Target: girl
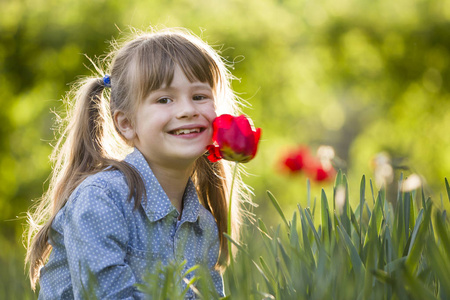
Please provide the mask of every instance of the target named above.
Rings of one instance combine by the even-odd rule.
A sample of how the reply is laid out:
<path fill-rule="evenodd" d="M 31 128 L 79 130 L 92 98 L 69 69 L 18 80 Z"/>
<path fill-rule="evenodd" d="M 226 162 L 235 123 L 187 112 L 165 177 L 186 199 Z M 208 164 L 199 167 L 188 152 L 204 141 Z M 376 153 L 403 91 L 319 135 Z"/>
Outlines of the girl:
<path fill-rule="evenodd" d="M 208 45 L 187 31 L 167 29 L 159 32 L 141 33 L 107 56 L 109 75 L 84 79 L 68 94 L 69 106 L 68 122 L 55 148 L 52 158 L 55 162 L 49 188 L 33 214 L 29 214 L 29 230 L 26 262 L 30 264 L 30 278 L 33 289 L 39 279 L 40 285 L 39 299 L 63 299 L 82 298 L 91 286 L 98 299 L 129 299 L 142 298 L 135 284 L 144 282 L 144 275 L 155 271 L 159 264 L 180 263 L 185 259 L 184 272 L 196 264 L 208 265 L 217 296 L 223 296 L 223 284 L 221 274 L 228 260 L 227 242 L 223 235 L 227 230 L 227 205 L 230 171 L 228 163 L 223 161 L 210 164 L 205 153 L 206 146 L 211 143 L 212 122 L 218 113 L 238 113 L 237 99 L 230 87 L 231 76 L 219 55 Z M 233 208 L 233 236 L 238 237 L 239 208 Z M 235 197 L 240 199 L 245 186 L 239 180 Z M 186 298 L 195 298 L 195 292 L 189 289 Z M 188 273 L 187 280 L 191 279 L 194 274 Z"/>

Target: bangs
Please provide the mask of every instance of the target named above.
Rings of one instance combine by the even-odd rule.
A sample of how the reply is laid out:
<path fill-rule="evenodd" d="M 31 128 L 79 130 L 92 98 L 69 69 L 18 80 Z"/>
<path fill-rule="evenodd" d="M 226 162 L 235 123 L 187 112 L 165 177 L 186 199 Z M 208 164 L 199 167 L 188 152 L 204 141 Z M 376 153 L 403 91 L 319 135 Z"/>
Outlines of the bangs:
<path fill-rule="evenodd" d="M 216 84 L 220 79 L 220 70 L 218 65 L 214 59 L 199 45 L 183 36 L 171 34 L 165 34 L 163 35 L 154 35 L 146 38 L 136 50 L 138 50 L 134 58 L 134 70 L 129 71 L 135 74 L 129 74 L 135 80 L 131 80 L 136 84 L 135 89 L 138 94 L 138 99 L 144 99 L 153 91 L 165 86 L 169 86 L 172 82 L 176 65 L 179 65 L 183 72 L 190 82 L 198 81 L 208 83 L 215 92 Z"/>

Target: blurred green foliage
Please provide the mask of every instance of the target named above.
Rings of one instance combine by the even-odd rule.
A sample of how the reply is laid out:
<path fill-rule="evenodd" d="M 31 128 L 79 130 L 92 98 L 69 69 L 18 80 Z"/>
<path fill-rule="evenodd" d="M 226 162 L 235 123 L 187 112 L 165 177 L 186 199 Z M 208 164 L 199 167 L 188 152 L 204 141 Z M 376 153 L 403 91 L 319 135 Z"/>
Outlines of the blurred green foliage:
<path fill-rule="evenodd" d="M 89 74 L 89 62 L 84 56 L 101 56 L 108 50 L 107 42 L 132 26 L 142 29 L 152 26 L 180 26 L 188 28 L 222 51 L 222 55 L 233 65 L 233 74 L 241 80 L 234 82 L 234 89 L 253 106 L 244 110 L 263 131 L 259 154 L 248 166 L 250 177 L 245 181 L 255 188 L 255 200 L 260 206 L 255 212 L 270 219 L 265 191 L 269 189 L 276 194 L 282 206 L 291 208 L 306 201 L 305 178 L 288 177 L 278 172 L 279 156 L 289 146 L 304 144 L 316 147 L 324 143 L 333 146 L 349 177 L 350 184 L 356 187 L 362 174 L 372 175 L 370 162 L 376 153 L 386 150 L 393 159 L 395 168 L 424 175 L 429 193 L 434 194 L 441 192 L 443 178 L 450 173 L 450 140 L 447 135 L 450 124 L 450 0 L 383 0 L 375 1 L 353 0 L 158 0 L 151 1 L 83 0 L 14 1 L 0 0 L 0 117 L 2 124 L 0 130 L 0 265 L 11 264 L 11 253 L 20 260 L 23 253 L 21 242 L 25 210 L 43 193 L 51 167 L 48 160 L 54 135 L 52 129 L 55 119 L 50 109 L 62 110 L 60 99 L 77 76 Z M 21 272 L 6 270 L 10 274 L 24 287 L 28 284 Z M 11 295 L 22 288 L 10 285 L 0 289 L 0 294 Z M 317 197 L 321 186 L 313 184 L 312 193 Z"/>

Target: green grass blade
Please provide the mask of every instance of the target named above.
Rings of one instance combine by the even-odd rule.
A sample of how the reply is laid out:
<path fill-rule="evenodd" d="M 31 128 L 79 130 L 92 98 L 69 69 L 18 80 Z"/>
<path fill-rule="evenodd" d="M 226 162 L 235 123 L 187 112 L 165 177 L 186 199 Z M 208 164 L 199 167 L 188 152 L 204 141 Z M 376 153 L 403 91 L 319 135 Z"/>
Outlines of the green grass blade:
<path fill-rule="evenodd" d="M 362 228 L 362 219 L 364 210 L 365 194 L 365 175 L 363 175 L 361 180 L 360 187 L 360 202 L 359 206 L 360 210 L 359 223 L 359 228 L 360 246 L 360 252 L 361 250 L 363 245 Z"/>
<path fill-rule="evenodd" d="M 429 289 L 425 287 L 423 283 L 416 277 L 406 268 L 403 268 L 403 270 L 402 274 L 409 289 L 410 293 L 410 295 L 414 298 L 412 299 L 421 300 L 425 299 L 430 300 L 437 300 L 437 299 Z"/>
<path fill-rule="evenodd" d="M 282 210 L 278 202 L 274 196 L 270 191 L 267 191 L 269 198 L 277 211 L 288 228 L 290 227 Z"/>
<path fill-rule="evenodd" d="M 322 229 L 323 239 L 326 243 L 330 241 L 330 235 L 332 230 L 332 226 L 329 211 L 328 203 L 326 195 L 324 190 L 322 188 L 321 195 L 321 215 Z"/>
<path fill-rule="evenodd" d="M 360 278 L 362 278 L 364 273 L 365 273 L 365 268 L 363 262 L 362 262 L 357 250 L 353 243 L 351 239 L 345 230 L 342 229 L 343 225 L 339 219 L 340 218 L 337 218 L 339 225 L 337 228 L 339 234 L 341 238 L 344 242 L 344 245 L 350 257 L 351 263 L 352 261 L 352 266 L 355 271 L 356 276 Z"/>
<path fill-rule="evenodd" d="M 439 242 L 437 243 L 432 240 L 427 244 L 427 249 L 429 253 L 428 258 L 431 266 L 438 279 L 439 279 L 441 291 L 440 290 L 441 299 L 448 299 L 448 296 L 450 296 L 450 259 L 449 255 L 450 251 L 450 234 L 447 226 L 439 211 L 437 212 L 434 219 L 435 220 L 436 234 Z"/>
<path fill-rule="evenodd" d="M 435 244 L 431 243 L 426 247 L 429 252 L 429 262 L 440 283 L 440 289 L 441 299 L 449 299 L 448 296 L 450 296 L 450 264 L 448 256 L 448 253 L 444 252 L 444 256 Z"/>
<path fill-rule="evenodd" d="M 447 194 L 449 200 L 450 202 L 450 186 L 448 181 L 446 177 L 445 179 L 445 183 Z"/>
<path fill-rule="evenodd" d="M 410 212 L 411 194 L 408 192 L 407 191 L 404 195 L 403 199 L 404 219 L 404 223 L 405 237 L 409 237 L 409 224 Z"/>
<path fill-rule="evenodd" d="M 307 259 L 310 263 L 310 266 L 315 266 L 315 262 L 310 243 L 308 236 L 308 228 L 305 220 L 306 218 L 304 214 L 303 213 L 302 209 L 300 209 L 301 219 L 302 232 L 303 244 L 303 249 L 306 253 Z"/>
<path fill-rule="evenodd" d="M 194 266 L 187 270 L 182 276 L 183 277 L 185 277 L 190 273 L 198 269 L 199 267 L 199 265 L 194 265 Z M 185 263 L 182 264 L 185 265 Z"/>
<path fill-rule="evenodd" d="M 423 207 L 419 212 L 418 216 L 415 222 L 415 226 L 411 235 L 411 240 L 410 245 L 408 250 L 407 255 L 409 255 L 412 249 L 412 246 L 415 242 L 420 225 L 422 220 L 423 214 Z"/>
<path fill-rule="evenodd" d="M 431 199 L 428 199 L 426 209 L 424 209 L 424 215 L 423 219 L 420 223 L 417 235 L 416 235 L 414 243 L 411 243 L 411 250 L 408 255 L 406 263 L 411 271 L 415 272 L 417 266 L 418 266 L 424 245 L 424 242 L 426 238 L 427 232 L 431 222 Z"/>
<path fill-rule="evenodd" d="M 316 204 L 316 197 L 314 197 L 314 201 L 312 211 L 312 216 L 314 219 L 315 214 Z"/>
<path fill-rule="evenodd" d="M 270 238 L 270 236 L 268 232 L 267 228 L 264 222 L 259 218 L 258 219 L 258 227 L 259 231 L 263 233 L 268 237 Z"/>
<path fill-rule="evenodd" d="M 297 215 L 295 211 L 294 213 L 290 229 L 290 235 L 289 233 L 290 243 L 291 247 L 297 251 L 299 251 L 300 247 L 299 240 L 299 236 L 297 230 Z"/>
<path fill-rule="evenodd" d="M 310 214 L 308 209 L 305 209 L 304 212 L 310 227 L 313 232 L 318 249 L 319 247 L 320 249 L 321 245 L 320 237 L 317 231 L 316 230 Z M 298 209 L 301 210 L 301 206 L 299 205 L 298 204 Z"/>
<path fill-rule="evenodd" d="M 357 221 L 356 218 L 355 214 L 350 206 L 350 217 L 351 223 L 355 231 L 358 236 L 359 239 L 360 237 L 360 226 Z"/>
<path fill-rule="evenodd" d="M 252 257 L 250 253 L 238 243 L 231 238 L 232 237 L 225 233 L 222 234 L 232 243 L 241 251 L 247 255 L 247 256 L 251 258 Z"/>
<path fill-rule="evenodd" d="M 335 205 L 336 203 L 336 198 L 335 200 L 337 190 L 343 183 L 342 170 L 339 170 L 337 176 L 336 174 L 335 182 L 333 190 L 333 211 L 337 210 L 336 209 Z"/>
<path fill-rule="evenodd" d="M 443 211 L 441 216 L 439 212 L 435 214 L 435 223 L 437 236 L 439 237 L 439 240 L 442 245 L 443 249 L 445 253 L 450 253 L 450 235 L 448 227 L 445 222 L 446 221 L 444 212 Z"/>
<path fill-rule="evenodd" d="M 344 224 L 346 227 L 347 232 L 350 236 L 351 234 L 351 224 L 350 209 L 349 196 L 349 192 L 348 181 L 346 176 L 344 173 L 343 178 L 343 185 L 345 189 L 345 198 L 343 211 L 345 218 L 345 220 Z"/>
<path fill-rule="evenodd" d="M 377 199 L 370 218 L 369 221 L 369 227 L 366 233 L 364 247 L 370 239 L 376 238 L 379 234 L 381 229 L 383 213 L 382 212 L 382 202 L 381 197 L 382 199 L 381 193 L 378 193 Z M 371 238 L 370 233 L 370 229 L 374 230 L 373 236 Z"/>
<path fill-rule="evenodd" d="M 390 273 L 394 272 L 402 268 L 405 263 L 406 259 L 406 257 L 401 257 L 397 259 L 392 261 L 384 266 L 384 270 L 389 273 Z"/>
<path fill-rule="evenodd" d="M 375 204 L 375 200 L 374 191 L 372 180 L 370 180 L 369 183 L 370 183 L 371 193 L 373 201 L 373 204 Z"/>
<path fill-rule="evenodd" d="M 264 269 L 265 274 L 267 274 L 270 278 L 271 280 L 275 280 L 274 274 L 271 271 L 269 267 L 261 255 L 259 258 L 262 269 L 263 271 Z"/>
<path fill-rule="evenodd" d="M 262 268 L 255 262 L 253 261 L 254 264 L 259 272 L 262 276 L 264 280 L 265 281 L 271 295 L 275 295 L 275 291 L 272 285 L 273 285 L 275 280 L 274 279 L 272 274 L 266 272 L 269 270 L 265 264 L 264 259 L 263 261 L 261 256 L 260 258 L 260 262 L 264 263 L 267 269 L 265 271 L 263 266 L 263 268 Z M 272 275 L 272 279 L 269 279 L 266 274 L 268 274 Z"/>

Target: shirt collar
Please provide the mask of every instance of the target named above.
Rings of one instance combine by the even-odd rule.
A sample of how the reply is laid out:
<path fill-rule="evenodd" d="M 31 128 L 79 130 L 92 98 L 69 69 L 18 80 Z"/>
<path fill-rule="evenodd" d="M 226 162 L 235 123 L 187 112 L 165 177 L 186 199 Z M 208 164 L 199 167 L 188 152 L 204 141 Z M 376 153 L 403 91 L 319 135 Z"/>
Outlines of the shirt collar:
<path fill-rule="evenodd" d="M 124 160 L 131 165 L 141 174 L 145 187 L 147 199 L 141 205 L 150 221 L 154 222 L 167 216 L 168 214 L 173 213 L 177 216 L 177 211 L 170 201 L 167 195 L 161 186 L 141 152 L 136 147 L 133 152 L 128 155 Z M 183 208 L 181 222 L 195 222 L 198 218 L 200 209 L 200 205 L 195 186 L 190 178 L 189 180 L 183 197 Z"/>

